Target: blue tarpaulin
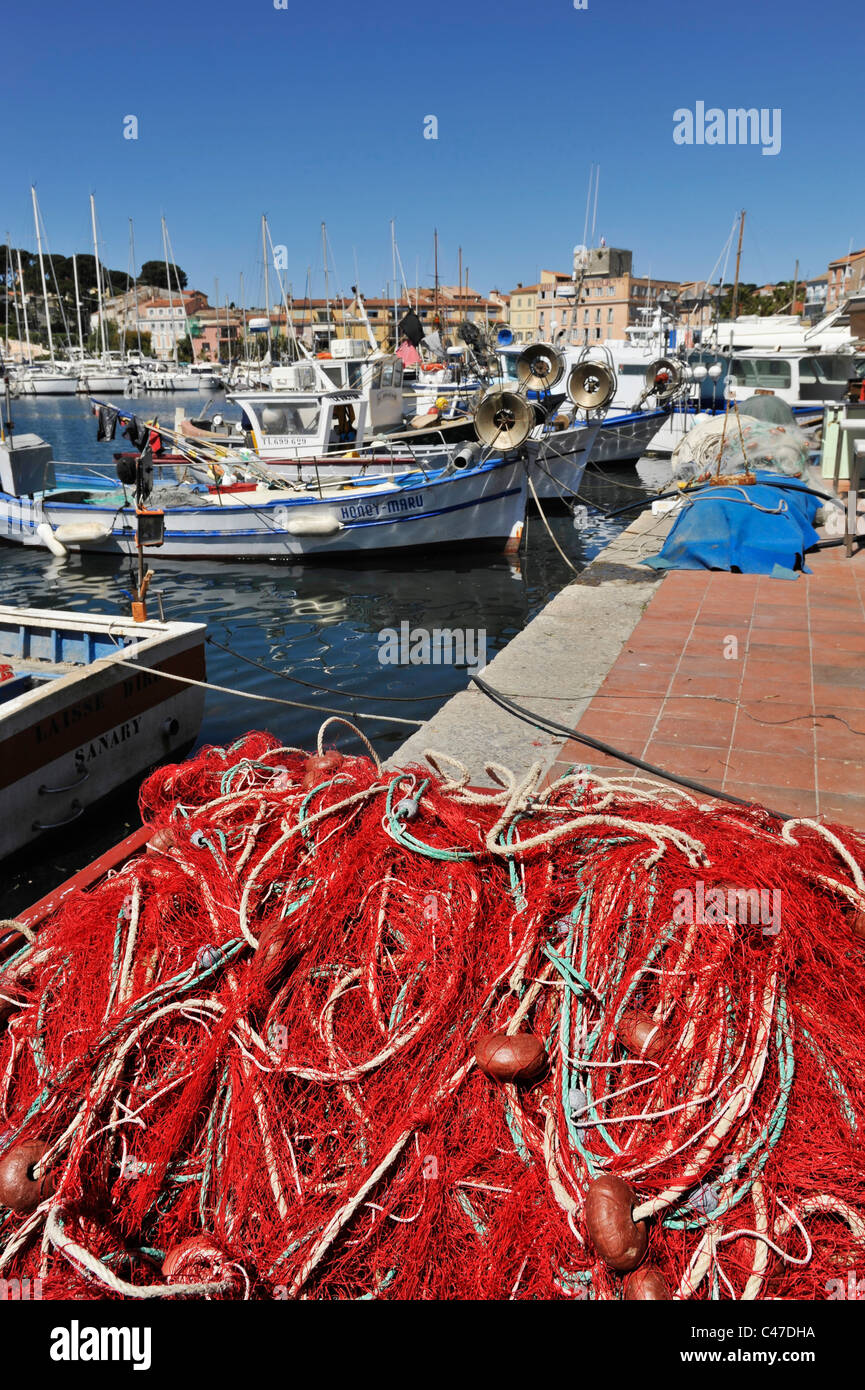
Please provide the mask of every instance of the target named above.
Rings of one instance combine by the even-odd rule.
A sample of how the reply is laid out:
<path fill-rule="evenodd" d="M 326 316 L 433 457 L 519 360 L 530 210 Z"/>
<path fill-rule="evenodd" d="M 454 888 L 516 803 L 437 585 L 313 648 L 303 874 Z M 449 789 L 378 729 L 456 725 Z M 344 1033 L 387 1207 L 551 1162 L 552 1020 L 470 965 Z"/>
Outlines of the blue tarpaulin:
<path fill-rule="evenodd" d="M 805 483 L 786 475 L 757 471 L 757 484 L 745 487 L 706 487 L 691 495 L 668 536 L 660 553 L 642 562 L 656 569 L 710 569 L 793 578 L 799 568 L 809 572 L 803 561 L 805 551 L 820 539 L 812 524 L 821 500 L 804 491 Z M 783 486 L 765 486 L 768 481 Z"/>

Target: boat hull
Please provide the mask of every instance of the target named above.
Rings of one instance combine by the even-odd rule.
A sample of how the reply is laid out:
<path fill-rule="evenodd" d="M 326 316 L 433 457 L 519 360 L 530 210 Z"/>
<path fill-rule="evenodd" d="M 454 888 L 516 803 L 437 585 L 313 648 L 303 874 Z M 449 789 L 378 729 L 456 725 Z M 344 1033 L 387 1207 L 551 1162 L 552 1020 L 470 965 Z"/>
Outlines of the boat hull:
<path fill-rule="evenodd" d="M 599 422 L 577 426 L 545 435 L 540 438 L 530 437 L 524 447 L 531 470 L 531 477 L 538 499 L 569 502 L 579 488 L 600 427 Z"/>
<path fill-rule="evenodd" d="M 124 374 L 112 373 L 108 374 L 88 373 L 83 374 L 81 390 L 86 393 L 113 394 L 126 395 L 129 385 L 129 377 Z"/>
<path fill-rule="evenodd" d="M 169 675 L 205 681 L 204 625 L 173 623 L 133 624 L 111 616 L 0 607 L 0 659 L 31 680 L 31 688 L 15 695 L 15 681 L 0 683 L 0 859 L 51 832 L 71 828 L 106 796 L 161 761 L 177 755 L 196 741 L 204 707 L 204 688 L 165 678 Z M 68 659 L 73 651 L 81 652 L 83 660 Z"/>
<path fill-rule="evenodd" d="M 643 456 L 653 445 L 653 441 L 667 418 L 668 411 L 658 410 L 649 412 L 631 413 L 622 416 L 608 415 L 602 422 L 589 460 L 591 464 L 606 467 L 622 463 L 634 462 Z"/>
<path fill-rule="evenodd" d="M 176 507 L 165 514 L 165 542 L 159 550 L 159 561 L 210 558 L 302 561 L 307 559 L 370 555 L 402 550 L 485 545 L 506 549 L 520 532 L 526 501 L 526 468 L 521 460 L 499 460 L 482 466 L 431 478 L 417 472 L 397 486 L 383 479 L 378 485 L 347 487 L 323 501 L 316 496 L 276 493 L 272 502 L 266 493 L 249 500 L 222 499 L 220 505 Z M 0 539 L 27 547 L 44 544 L 46 524 L 69 551 L 137 556 L 134 508 L 56 501 L 57 496 L 24 498 L 0 492 Z M 87 528 L 87 539 L 66 539 L 74 528 Z"/>
<path fill-rule="evenodd" d="M 49 375 L 43 376 L 33 376 L 27 380 L 26 389 L 27 394 L 43 396 L 75 395 L 78 390 L 78 379 L 74 376 L 55 374 Z"/>

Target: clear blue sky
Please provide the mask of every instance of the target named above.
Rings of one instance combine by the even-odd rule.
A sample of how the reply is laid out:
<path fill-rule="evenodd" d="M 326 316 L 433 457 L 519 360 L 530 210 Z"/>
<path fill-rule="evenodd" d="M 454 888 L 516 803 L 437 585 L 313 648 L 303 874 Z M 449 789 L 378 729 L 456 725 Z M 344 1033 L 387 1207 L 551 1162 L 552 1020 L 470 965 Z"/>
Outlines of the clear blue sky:
<path fill-rule="evenodd" d="M 104 259 L 113 268 L 127 267 L 129 217 L 134 217 L 138 260 L 161 257 L 159 215 L 166 217 L 177 261 L 203 291 L 237 300 L 243 270 L 250 300 L 261 300 L 260 215 L 267 212 L 274 242 L 286 246 L 294 294 L 302 293 L 310 264 L 314 294 L 323 293 L 320 221 L 326 220 L 340 285 L 346 291 L 358 275 L 367 296 L 380 294 L 391 275 L 389 219 L 394 216 L 407 279 L 431 282 L 433 226 L 439 227 L 441 280 L 455 283 L 459 245 L 475 288 L 509 290 L 544 268 L 570 269 L 572 247 L 582 240 L 589 165 L 601 163 L 598 236 L 634 250 L 636 272 L 663 278 L 702 278 L 711 270 L 740 206 L 748 210 L 742 277 L 760 282 L 791 277 L 797 256 L 804 276 L 821 274 L 830 258 L 865 245 L 862 94 L 865 11 L 860 1 L 730 0 L 721 4 L 592 0 L 579 12 L 571 0 L 438 0 L 427 5 L 416 0 L 292 0 L 280 11 L 271 0 L 154 0 L 138 5 L 46 2 L 7 9 L 2 25 L 4 128 L 0 239 L 33 246 L 28 186 L 35 181 L 51 247 L 64 254 L 89 249 L 89 192 L 96 194 Z M 774 158 L 751 146 L 676 146 L 672 113 L 700 101 L 708 107 L 782 108 L 782 149 Z M 138 116 L 139 139 L 122 138 L 126 115 Z M 422 138 L 426 115 L 438 118 L 438 140 Z"/>

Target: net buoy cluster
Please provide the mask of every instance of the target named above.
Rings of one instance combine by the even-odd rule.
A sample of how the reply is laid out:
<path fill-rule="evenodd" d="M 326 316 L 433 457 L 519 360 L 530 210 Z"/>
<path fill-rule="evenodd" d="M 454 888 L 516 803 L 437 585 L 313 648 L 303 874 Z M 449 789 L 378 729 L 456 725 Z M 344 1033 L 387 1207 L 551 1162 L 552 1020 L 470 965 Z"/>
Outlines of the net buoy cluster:
<path fill-rule="evenodd" d="M 494 767 L 495 790 L 473 791 L 448 759 L 385 774 L 372 760 L 322 748 L 311 756 L 257 733 L 151 775 L 140 794 L 150 847 L 89 891 L 70 894 L 36 935 L 0 926 L 0 1276 L 41 1278 L 44 1298 L 450 1298 L 606 1300 L 816 1298 L 865 1260 L 863 988 L 865 984 L 865 836 L 805 820 L 780 825 L 764 811 L 703 805 L 660 785 L 573 774 L 545 787 L 539 766 L 520 780 Z"/>

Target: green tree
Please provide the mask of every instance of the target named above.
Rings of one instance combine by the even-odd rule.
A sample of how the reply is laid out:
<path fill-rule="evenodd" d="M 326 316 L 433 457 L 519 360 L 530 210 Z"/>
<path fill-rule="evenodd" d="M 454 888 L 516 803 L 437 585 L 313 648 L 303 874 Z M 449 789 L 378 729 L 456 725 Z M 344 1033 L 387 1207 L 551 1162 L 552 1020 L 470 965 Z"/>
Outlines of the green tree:
<path fill-rule="evenodd" d="M 186 289 L 188 282 L 188 278 L 186 274 L 180 267 L 176 267 L 164 261 L 150 260 L 143 263 L 136 284 L 153 285 L 168 290 L 176 291 L 179 284 L 181 289 Z M 171 278 L 169 283 L 169 273 Z"/>

